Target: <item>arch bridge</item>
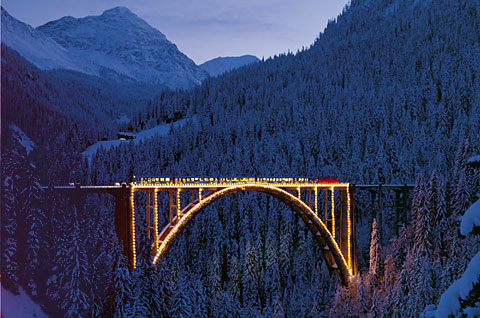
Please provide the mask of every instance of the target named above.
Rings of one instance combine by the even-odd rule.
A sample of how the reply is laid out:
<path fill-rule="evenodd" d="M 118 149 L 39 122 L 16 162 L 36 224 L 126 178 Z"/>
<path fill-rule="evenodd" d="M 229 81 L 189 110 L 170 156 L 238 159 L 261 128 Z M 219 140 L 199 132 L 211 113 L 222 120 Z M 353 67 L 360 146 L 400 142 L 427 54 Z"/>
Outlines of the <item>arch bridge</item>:
<path fill-rule="evenodd" d="M 323 254 L 330 272 L 339 275 L 344 284 L 348 283 L 357 270 L 355 227 L 355 193 L 359 190 L 366 190 L 372 192 L 372 204 L 378 193 L 378 205 L 377 216 L 381 234 L 382 190 L 394 190 L 397 194 L 397 210 L 402 209 L 406 215 L 407 203 L 407 192 L 415 185 L 355 185 L 334 180 L 320 181 L 315 179 L 301 178 L 156 178 L 141 178 L 129 184 L 106 186 L 85 186 L 75 185 L 53 187 L 58 191 L 62 192 L 70 196 L 74 202 L 80 202 L 79 197 L 91 193 L 108 193 L 116 197 L 115 225 L 117 237 L 123 244 L 125 254 L 128 258 L 131 268 L 134 269 L 137 261 L 136 226 L 136 213 L 146 213 L 146 228 L 148 238 L 153 240 L 153 263 L 157 264 L 165 254 L 183 228 L 196 214 L 216 200 L 236 192 L 254 191 L 268 194 L 283 202 L 297 213 L 311 232 Z M 159 192 L 167 192 L 169 200 L 168 221 L 164 227 L 159 226 Z M 135 204 L 140 198 L 139 193 L 146 193 L 146 208 L 144 212 L 136 208 Z M 182 205 L 186 200 L 190 203 Z"/>

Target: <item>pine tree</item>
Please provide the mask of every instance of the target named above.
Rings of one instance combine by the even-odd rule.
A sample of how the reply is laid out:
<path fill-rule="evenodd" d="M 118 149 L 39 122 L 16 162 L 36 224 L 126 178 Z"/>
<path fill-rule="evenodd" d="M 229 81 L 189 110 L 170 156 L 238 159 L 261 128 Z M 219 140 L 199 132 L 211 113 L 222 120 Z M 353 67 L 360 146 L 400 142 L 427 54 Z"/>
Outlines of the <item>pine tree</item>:
<path fill-rule="evenodd" d="M 425 179 L 421 176 L 416 180 L 423 183 L 417 183 L 415 188 L 412 209 L 412 217 L 414 236 L 413 246 L 415 255 L 419 255 L 429 257 L 432 253 L 432 220 L 433 216 L 429 214 L 434 212 L 428 208 L 428 201 L 427 194 L 423 180 Z M 432 193 L 436 193 L 436 189 L 432 189 Z M 436 197 L 432 195 L 434 201 Z"/>
<path fill-rule="evenodd" d="M 372 306 L 371 306 L 367 315 L 368 318 L 379 318 L 382 316 L 381 312 L 382 314 L 380 303 L 379 296 L 377 292 L 375 292 L 374 291 L 373 296 Z"/>
<path fill-rule="evenodd" d="M 91 282 L 87 269 L 87 257 L 84 249 L 86 245 L 82 238 L 80 230 L 80 225 L 77 219 L 76 220 L 77 214 L 75 211 L 72 231 L 68 241 L 68 250 L 67 254 L 71 257 L 67 260 L 68 264 L 65 269 L 65 278 L 61 287 L 60 285 L 62 296 L 61 308 L 65 311 L 65 317 L 86 317 L 90 303 L 90 301 L 85 290 Z"/>
<path fill-rule="evenodd" d="M 311 318 L 320 318 L 321 316 L 321 312 L 318 305 L 318 300 L 315 298 L 314 298 L 311 309 L 310 314 Z"/>
<path fill-rule="evenodd" d="M 188 276 L 188 272 L 185 272 L 181 275 L 176 287 L 175 293 L 174 293 L 172 301 L 173 301 L 172 306 L 170 309 L 170 313 L 171 317 L 190 317 L 195 315 L 195 310 L 194 305 L 192 300 L 193 298 L 193 287 L 190 281 L 190 277 Z"/>
<path fill-rule="evenodd" d="M 23 279 L 31 295 L 37 296 L 38 291 L 38 283 L 43 284 L 39 271 L 42 267 L 40 263 L 41 243 L 44 223 L 46 219 L 41 207 L 42 203 L 41 197 L 43 192 L 41 188 L 37 177 L 34 173 L 32 165 L 27 162 L 25 174 L 27 179 L 20 196 L 23 206 L 22 215 L 25 220 L 24 234 L 25 246 L 25 250 L 24 254 L 25 258 L 24 272 L 25 277 Z"/>
<path fill-rule="evenodd" d="M 244 274 L 242 274 L 244 291 L 243 290 L 244 300 L 247 304 L 258 304 L 259 297 L 258 290 L 258 285 L 260 273 L 259 262 L 259 258 L 258 254 L 257 249 L 254 244 L 247 240 L 245 259 Z"/>
<path fill-rule="evenodd" d="M 18 291 L 19 276 L 20 276 L 18 248 L 18 222 L 17 217 L 18 211 L 18 203 L 20 195 L 19 181 L 21 165 L 24 160 L 21 149 L 17 143 L 13 142 L 11 147 L 2 152 L 1 161 L 2 176 L 1 193 L 2 198 L 1 203 L 2 228 L 1 237 L 1 258 L 2 284 L 15 293 Z"/>
<path fill-rule="evenodd" d="M 371 276 L 375 276 L 379 277 L 382 275 L 383 253 L 379 236 L 377 229 L 376 219 L 374 219 L 372 224 L 372 228 L 370 246 L 369 274 Z"/>
<path fill-rule="evenodd" d="M 438 197 L 437 217 L 438 221 L 437 225 L 433 232 L 433 239 L 436 245 L 440 252 L 441 262 L 444 264 L 444 259 L 448 250 L 449 245 L 447 245 L 447 241 L 448 225 L 449 224 L 447 212 L 447 204 L 445 194 L 445 182 L 440 182 L 437 195 Z"/>
<path fill-rule="evenodd" d="M 273 306 L 273 318 L 281 318 L 285 317 L 284 309 L 283 308 L 282 301 L 279 295 L 277 294 L 275 297 L 274 303 Z"/>
<path fill-rule="evenodd" d="M 440 213 L 440 208 L 441 206 L 439 194 L 440 194 L 439 183 L 438 177 L 435 169 L 432 173 L 427 186 L 427 194 L 426 211 L 429 220 L 431 224 L 429 227 L 431 230 L 429 241 L 430 240 L 432 244 L 432 252 L 439 253 L 440 249 L 441 239 L 439 234 L 435 232 L 442 216 Z"/>
<path fill-rule="evenodd" d="M 363 276 L 360 276 L 360 281 L 357 289 L 356 300 L 356 311 L 361 317 L 366 316 L 369 311 L 371 306 L 370 302 L 369 295 L 367 295 L 367 288 L 365 285 L 365 280 Z"/>
<path fill-rule="evenodd" d="M 101 317 L 126 317 L 132 310 L 131 306 L 133 294 L 131 289 L 132 285 L 131 279 L 126 257 L 122 254 L 118 254 L 116 263 L 112 277 L 109 290 L 103 305 Z"/>
<path fill-rule="evenodd" d="M 412 317 L 417 317 L 424 309 L 428 305 L 433 303 L 434 297 L 432 274 L 432 265 L 426 256 L 416 256 L 410 269 L 411 281 L 411 288 L 409 292 L 409 309 Z"/>
<path fill-rule="evenodd" d="M 153 290 L 154 283 L 156 276 L 152 265 L 150 249 L 151 243 L 147 239 L 145 231 L 142 231 L 138 238 L 139 246 L 139 250 L 137 262 L 135 269 L 132 274 L 133 292 L 133 314 L 137 317 L 151 317 L 157 309 L 159 301 L 157 291 Z"/>

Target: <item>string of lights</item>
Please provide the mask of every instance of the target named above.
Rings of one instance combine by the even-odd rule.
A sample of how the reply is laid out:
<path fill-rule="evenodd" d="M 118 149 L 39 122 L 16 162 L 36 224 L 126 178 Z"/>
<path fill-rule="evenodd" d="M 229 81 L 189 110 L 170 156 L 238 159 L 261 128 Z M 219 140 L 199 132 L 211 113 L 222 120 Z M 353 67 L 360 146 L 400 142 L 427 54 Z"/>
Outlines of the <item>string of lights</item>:
<path fill-rule="evenodd" d="M 134 194 L 135 188 L 132 183 L 131 185 L 130 192 L 130 196 L 131 216 L 131 221 L 132 241 L 132 251 L 133 261 L 132 259 L 133 265 L 133 269 L 135 269 L 136 265 L 136 247 L 135 226 L 135 215 Z"/>
<path fill-rule="evenodd" d="M 186 208 L 184 212 L 180 212 L 180 189 L 177 189 L 177 214 L 178 220 L 158 246 L 156 254 L 152 262 L 156 264 L 171 242 L 188 220 L 198 211 L 214 200 L 230 192 L 234 192 L 239 189 L 245 190 L 246 188 L 275 190 L 274 191 L 287 198 L 299 206 L 311 216 L 321 228 L 324 233 L 329 232 L 326 226 L 317 214 L 318 204 L 317 191 L 317 187 L 314 187 L 315 191 L 315 213 L 307 204 L 301 200 L 300 187 L 297 188 L 299 195 L 297 197 L 290 193 L 273 185 L 267 184 L 249 183 L 243 184 L 233 184 L 211 193 L 202 199 L 201 192 L 202 188 L 200 188 L 199 195 L 199 200 L 197 204 Z M 330 184 L 332 203 L 332 228 L 330 244 L 333 248 L 335 252 L 334 254 L 340 256 L 340 260 L 348 270 L 349 275 L 352 275 L 351 258 L 350 245 L 351 247 L 350 234 L 351 236 L 350 222 L 348 225 L 349 230 L 348 235 L 348 246 L 349 250 L 346 262 L 344 255 L 341 252 L 335 238 L 335 233 L 334 228 L 335 224 L 334 217 L 334 195 L 335 187 L 348 187 L 348 184 Z M 348 191 L 348 210 L 347 214 L 350 221 L 350 194 Z"/>

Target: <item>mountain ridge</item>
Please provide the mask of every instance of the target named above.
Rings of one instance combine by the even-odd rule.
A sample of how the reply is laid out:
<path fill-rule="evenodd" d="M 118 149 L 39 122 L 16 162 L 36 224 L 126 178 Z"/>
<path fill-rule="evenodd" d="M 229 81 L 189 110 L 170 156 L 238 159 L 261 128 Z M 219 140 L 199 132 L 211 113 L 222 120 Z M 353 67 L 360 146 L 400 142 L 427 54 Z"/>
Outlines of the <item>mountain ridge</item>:
<path fill-rule="evenodd" d="M 205 62 L 199 65 L 200 67 L 212 76 L 217 76 L 237 68 L 261 61 L 256 56 L 250 55 L 243 55 L 239 56 L 218 57 Z"/>
<path fill-rule="evenodd" d="M 37 29 L 50 37 L 67 49 L 71 50 L 74 54 L 105 68 L 121 74 L 125 74 L 141 82 L 155 83 L 162 84 L 171 88 L 189 88 L 202 82 L 207 76 L 194 62 L 183 53 L 179 51 L 176 45 L 169 41 L 164 34 L 147 23 L 125 7 L 116 7 L 105 11 L 100 16 L 89 16 L 82 18 L 77 18 L 68 17 L 55 20 L 38 27 Z"/>
<path fill-rule="evenodd" d="M 176 45 L 168 40 L 165 35 L 125 7 L 117 7 L 104 11 L 101 15 L 78 18 L 67 16 L 47 23 L 41 26 L 34 28 L 14 18 L 2 6 L 2 42 L 18 52 L 41 69 L 65 69 L 118 80 L 128 78 L 134 81 L 152 84 L 173 89 L 180 88 L 187 89 L 199 84 L 209 75 L 201 69 L 187 56 L 179 50 Z"/>

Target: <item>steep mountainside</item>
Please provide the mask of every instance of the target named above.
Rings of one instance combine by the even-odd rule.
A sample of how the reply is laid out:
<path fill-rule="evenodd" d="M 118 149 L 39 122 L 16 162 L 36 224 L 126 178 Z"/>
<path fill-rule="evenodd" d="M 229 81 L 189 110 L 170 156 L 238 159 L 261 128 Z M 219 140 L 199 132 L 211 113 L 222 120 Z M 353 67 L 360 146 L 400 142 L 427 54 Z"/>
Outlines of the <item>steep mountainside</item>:
<path fill-rule="evenodd" d="M 36 29 L 49 36 L 76 56 L 97 65 L 101 74 L 112 72 L 125 75 L 142 82 L 163 84 L 172 88 L 188 88 L 200 83 L 208 75 L 184 54 L 159 31 L 149 25 L 126 8 L 122 7 L 118 7 L 105 11 L 101 16 L 90 16 L 78 19 L 71 17 L 66 17 L 48 23 Z"/>
<path fill-rule="evenodd" d="M 220 75 L 228 71 L 260 61 L 256 56 L 248 55 L 245 55 L 237 57 L 219 57 L 208 61 L 200 65 L 200 67 L 207 72 L 212 76 Z"/>
<path fill-rule="evenodd" d="M 4 44 L 18 52 L 18 53 L 41 69 L 65 69 L 94 74 L 86 68 L 81 61 L 73 57 L 68 50 L 61 46 L 45 34 L 34 29 L 28 25 L 20 21 L 9 15 L 7 11 L 2 6 L 1 11 L 1 27 L 2 35 L 1 40 Z"/>
<path fill-rule="evenodd" d="M 480 24 L 480 5 L 478 0 L 451 1 L 385 0 L 352 0 L 337 19 L 331 22 L 312 47 L 295 55 L 283 55 L 204 81 L 190 91 L 163 91 L 143 110 L 130 117 L 132 131 L 152 128 L 179 112 L 196 122 L 172 129 L 168 135 L 98 150 L 89 163 L 78 158 L 90 134 L 97 134 L 88 123 L 89 116 L 82 109 L 92 92 L 78 92 L 77 82 L 69 83 L 63 76 L 52 81 L 48 73 L 34 71 L 9 50 L 1 62 L 13 68 L 5 77 L 2 64 L 2 107 L 7 100 L 12 120 L 38 145 L 38 136 L 57 139 L 47 152 L 38 154 L 40 146 L 27 155 L 17 150 L 19 145 L 2 130 L 2 156 L 2 258 L 2 283 L 9 280 L 11 289 L 21 284 L 29 294 L 37 293 L 58 316 L 102 316 L 207 317 L 419 317 L 427 305 L 438 303 L 438 297 L 462 272 L 480 245 L 479 238 L 459 236 L 457 222 L 480 189 L 479 179 L 465 163 L 470 155 L 480 153 Z M 147 240 L 145 213 L 135 213 L 138 267 L 129 273 L 115 238 L 113 199 L 88 196 L 82 209 L 76 209 L 62 198 L 35 188 L 35 184 L 79 181 L 85 184 L 109 184 L 130 179 L 134 175 L 193 176 L 332 176 L 354 183 L 415 182 L 418 186 L 409 200 L 413 201 L 407 223 L 395 238 L 395 193 L 383 193 L 383 243 L 376 233 L 372 214 L 377 208 L 367 192 L 356 197 L 355 224 L 360 275 L 355 278 L 351 289 L 336 287 L 335 279 L 328 275 L 320 249 L 300 218 L 282 203 L 263 194 L 238 193 L 211 204 L 191 220 L 157 268 L 149 267 L 151 246 Z M 79 126 L 74 117 L 44 112 L 52 98 L 59 105 L 71 99 L 70 108 L 78 107 L 82 122 Z M 159 225 L 168 224 L 169 194 L 159 193 Z M 50 121 L 40 126 L 27 114 L 29 109 Z M 137 194 L 134 198 L 138 211 L 144 211 L 145 198 Z M 189 204 L 190 193 L 182 192 L 181 205 Z M 475 306 L 474 297 L 461 306 Z M 20 116 L 15 113 L 18 105 L 24 106 Z M 25 210 L 38 217 L 24 218 Z M 120 87 L 108 99 L 114 102 Z M 35 158 L 36 170 L 28 163 Z M 34 210 L 42 198 L 42 208 Z"/>

